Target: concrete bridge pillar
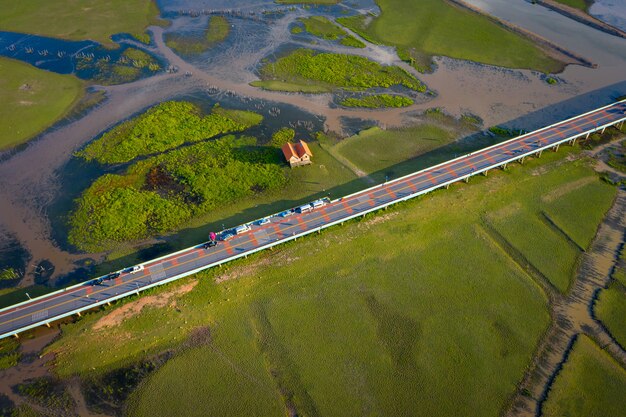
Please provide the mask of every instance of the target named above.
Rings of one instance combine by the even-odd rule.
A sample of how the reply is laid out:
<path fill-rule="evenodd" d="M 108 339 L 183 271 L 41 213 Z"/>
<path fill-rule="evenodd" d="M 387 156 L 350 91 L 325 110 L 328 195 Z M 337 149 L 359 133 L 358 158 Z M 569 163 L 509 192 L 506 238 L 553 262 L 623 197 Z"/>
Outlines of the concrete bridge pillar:
<path fill-rule="evenodd" d="M 45 323 L 45 324 L 49 329 L 51 327 L 49 322 Z"/>
<path fill-rule="evenodd" d="M 605 132 L 606 128 L 606 126 L 602 128 L 601 133 L 602 134 Z"/>
<path fill-rule="evenodd" d="M 588 132 L 586 135 L 586 139 L 588 139 L 591 133 L 592 132 Z"/>
<path fill-rule="evenodd" d="M 465 178 L 464 177 L 464 182 L 467 183 L 469 182 L 469 176 Z"/>
<path fill-rule="evenodd" d="M 543 150 L 540 150 L 537 154 L 539 158 L 543 155 L 542 154 Z"/>
<path fill-rule="evenodd" d="M 523 165 L 525 158 L 525 156 L 524 156 L 519 159 L 520 163 L 521 164 Z"/>
<path fill-rule="evenodd" d="M 508 164 L 506 163 L 502 165 L 501 164 L 501 168 L 504 172 L 505 171 L 507 170 L 507 166 Z"/>
<path fill-rule="evenodd" d="M 554 149 L 554 152 L 558 152 L 559 148 L 560 145 L 558 144 L 556 145 L 555 145 L 553 149 Z"/>
<path fill-rule="evenodd" d="M 481 173 L 485 176 L 489 175 L 488 174 L 488 170 L 486 170 Z"/>

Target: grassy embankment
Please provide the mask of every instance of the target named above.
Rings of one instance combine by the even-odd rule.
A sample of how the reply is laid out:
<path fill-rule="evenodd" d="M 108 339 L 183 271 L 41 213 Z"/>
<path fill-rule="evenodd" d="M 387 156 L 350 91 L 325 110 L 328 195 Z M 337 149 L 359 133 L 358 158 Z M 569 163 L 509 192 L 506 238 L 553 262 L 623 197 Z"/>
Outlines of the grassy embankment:
<path fill-rule="evenodd" d="M 130 415 L 168 415 L 176 404 L 184 415 L 283 415 L 287 408 L 300 414 L 353 415 L 367 413 L 400 415 L 414 410 L 417 402 L 425 415 L 498 415 L 530 360 L 536 343 L 549 321 L 547 298 L 507 251 L 501 249 L 486 230 L 483 213 L 515 205 L 534 213 L 550 193 L 576 192 L 571 185 L 591 177 L 597 186 L 604 187 L 584 160 L 562 164 L 563 151 L 529 161 L 526 165 L 472 180 L 469 186 L 459 185 L 348 224 L 230 265 L 226 269 L 203 272 L 195 289 L 175 300 L 175 307 L 147 307 L 107 330 L 90 330 L 104 315 L 91 313 L 76 323 L 63 326 L 63 336 L 48 349 L 56 353 L 56 371 L 61 375 L 98 375 L 182 342 L 197 326 L 209 326 L 212 334 L 207 346 L 185 350 L 153 374 L 131 397 Z M 541 237 L 548 227 L 539 223 L 533 233 Z M 176 288 L 197 279 L 191 278 L 169 287 Z M 590 222 L 582 213 L 575 218 L 581 223 Z M 229 280 L 215 285 L 214 279 Z M 539 169 L 543 175 L 529 175 Z M 236 398 L 225 393 L 238 392 Z M 153 290 L 156 296 L 165 290 Z"/>
<path fill-rule="evenodd" d="M 341 88 L 354 91 L 360 91 L 376 87 L 388 87 L 400 85 L 415 91 L 425 91 L 426 87 L 412 75 L 397 66 L 384 66 L 363 57 L 342 54 L 326 53 L 319 53 L 306 49 L 298 49 L 272 63 L 266 63 L 259 70 L 261 81 L 252 82 L 251 85 L 271 90 L 292 91 L 297 91 L 309 93 L 317 93 L 330 92 Z"/>
<path fill-rule="evenodd" d="M 593 2 L 593 0 L 554 0 L 558 3 L 559 3 L 587 12 L 589 7 Z"/>
<path fill-rule="evenodd" d="M 312 16 L 305 18 L 299 18 L 298 21 L 303 24 L 304 30 L 317 37 L 328 40 L 338 40 L 341 45 L 359 48 L 364 48 L 365 44 L 352 36 L 347 34 L 345 30 L 338 26 L 327 18 L 322 16 Z M 292 33 L 299 33 L 303 30 L 301 26 L 294 26 L 290 29 Z"/>
<path fill-rule="evenodd" d="M 0 30 L 34 34 L 72 40 L 81 40 L 88 39 L 99 42 L 108 47 L 113 47 L 117 45 L 111 41 L 110 36 L 119 33 L 128 33 L 145 42 L 146 38 L 144 31 L 147 26 L 154 24 L 163 24 L 158 18 L 160 11 L 153 0 L 113 0 L 109 1 L 93 0 L 63 0 L 42 2 L 38 0 L 22 0 L 18 2 L 12 1 L 2 1 L 2 14 L 0 14 Z"/>
<path fill-rule="evenodd" d="M 371 42 L 397 46 L 400 57 L 422 71 L 430 69 L 432 56 L 441 55 L 483 63 L 512 68 L 527 68 L 547 72 L 558 72 L 563 68 L 563 64 L 548 56 L 530 40 L 508 30 L 486 17 L 455 6 L 443 0 L 375 0 L 382 12 L 379 17 L 360 16 L 340 18 L 336 20 Z"/>
<path fill-rule="evenodd" d="M 611 357 L 587 337 L 583 335 L 578 338 L 568 360 L 554 382 L 543 408 L 543 415 L 547 417 L 555 416 L 621 416 L 626 408 L 626 371 Z"/>
<path fill-rule="evenodd" d="M 199 37 L 174 33 L 169 33 L 165 34 L 165 41 L 167 46 L 179 53 L 188 55 L 191 54 L 196 54 L 204 52 L 213 46 L 225 40 L 230 32 L 230 25 L 227 19 L 222 16 L 211 16 L 208 21 L 208 25 L 201 36 Z"/>
<path fill-rule="evenodd" d="M 0 58 L 0 103 L 0 150 L 4 150 L 19 144 L 36 135 L 67 114 L 83 95 L 84 84 L 74 76 L 66 75 L 61 75 L 38 69 L 27 64 L 9 59 Z"/>

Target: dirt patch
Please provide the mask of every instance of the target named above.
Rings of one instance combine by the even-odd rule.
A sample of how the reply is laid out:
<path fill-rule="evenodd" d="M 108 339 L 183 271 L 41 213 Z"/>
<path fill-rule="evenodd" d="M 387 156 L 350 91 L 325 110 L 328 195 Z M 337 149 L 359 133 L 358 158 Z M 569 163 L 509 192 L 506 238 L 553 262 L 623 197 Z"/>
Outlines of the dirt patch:
<path fill-rule="evenodd" d="M 378 215 L 362 223 L 364 226 L 369 227 L 389 220 L 399 215 L 399 212 L 393 212 L 386 214 L 382 215 Z"/>
<path fill-rule="evenodd" d="M 272 264 L 285 265 L 289 264 L 299 259 L 298 257 L 289 257 L 284 254 L 278 254 L 274 256 L 266 256 L 249 265 L 243 266 L 239 266 L 230 271 L 218 276 L 215 280 L 217 284 L 230 280 L 237 279 L 254 275 L 259 268 Z"/>
<path fill-rule="evenodd" d="M 598 180 L 595 176 L 588 176 L 575 181 L 565 184 L 557 189 L 546 194 L 541 197 L 542 201 L 547 203 L 552 202 L 562 197 L 591 183 L 592 183 Z"/>
<path fill-rule="evenodd" d="M 188 293 L 197 285 L 198 281 L 196 280 L 167 292 L 155 295 L 147 296 L 141 298 L 136 301 L 124 305 L 98 320 L 93 327 L 93 330 L 98 330 L 107 327 L 113 327 L 119 325 L 125 320 L 141 312 L 144 307 L 163 307 L 169 304 L 174 306 L 176 302 L 173 298 Z"/>

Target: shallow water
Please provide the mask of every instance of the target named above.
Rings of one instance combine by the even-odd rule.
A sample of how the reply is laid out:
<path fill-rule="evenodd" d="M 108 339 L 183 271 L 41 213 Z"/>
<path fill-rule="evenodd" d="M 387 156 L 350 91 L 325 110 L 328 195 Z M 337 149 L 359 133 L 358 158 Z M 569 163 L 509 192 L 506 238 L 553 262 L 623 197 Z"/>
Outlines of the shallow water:
<path fill-rule="evenodd" d="M 134 46 L 146 50 L 147 46 L 137 42 L 127 35 L 117 35 L 112 38 L 121 46 L 116 49 L 108 49 L 93 41 L 69 41 L 34 35 L 0 31 L 0 56 L 23 61 L 41 69 L 62 74 L 73 74 L 82 79 L 92 79 L 97 72 L 95 65 L 96 61 L 105 60 L 112 63 L 123 61 L 122 55 L 129 47 Z M 141 76 L 145 77 L 152 74 L 148 69 L 144 67 Z"/>
<path fill-rule="evenodd" d="M 0 162 L 0 226 L 17 239 L 31 255 L 34 263 L 46 258 L 54 264 L 56 276 L 69 273 L 77 267 L 76 262 L 95 255 L 76 255 L 65 243 L 64 216 L 72 201 L 101 171 L 83 166 L 71 158 L 73 152 L 114 124 L 164 100 L 186 96 L 210 106 L 215 101 L 264 113 L 267 123 L 255 133 L 262 139 L 269 136 L 272 130 L 291 119 L 310 120 L 316 128 L 352 132 L 358 126 L 380 125 L 384 127 L 398 126 L 407 122 L 407 114 L 437 106 L 454 115 L 471 113 L 482 118 L 486 126 L 501 124 L 527 129 L 539 127 L 607 103 L 626 92 L 626 41 L 587 27 L 541 7 L 518 0 L 470 0 L 473 4 L 591 59 L 598 67 L 594 69 L 571 65 L 558 77 L 561 83 L 549 86 L 541 73 L 505 69 L 447 58 L 437 58 L 437 71 L 431 74 L 415 74 L 438 95 L 424 98 L 419 103 L 406 109 L 371 110 L 343 109 L 332 105 L 332 95 L 304 95 L 265 91 L 249 86 L 248 82 L 256 79 L 255 71 L 261 60 L 288 47 L 307 45 L 307 38 L 291 35 L 288 27 L 297 17 L 312 14 L 324 14 L 332 18 L 340 14 L 345 7 L 322 7 L 310 10 L 297 6 L 293 12 L 273 14 L 259 19 L 258 11 L 264 9 L 281 10 L 285 8 L 270 2 L 224 0 L 220 1 L 162 1 L 166 15 L 175 21 L 167 31 L 202 31 L 207 21 L 202 8 L 246 8 L 247 13 L 236 13 L 227 17 L 233 28 L 227 41 L 206 53 L 184 60 L 166 47 L 162 40 L 163 29 L 154 27 L 155 41 L 150 50 L 165 62 L 179 68 L 179 73 L 163 73 L 128 84 L 103 88 L 108 98 L 104 103 L 76 121 L 60 124 Z M 351 51 L 387 63 L 395 63 L 415 72 L 398 59 L 392 48 L 369 45 L 367 49 Z M 343 51 L 347 49 L 330 42 L 318 42 L 319 50 Z M 371 1 L 354 2 L 356 8 L 375 9 Z M 269 115 L 271 108 L 280 108 L 280 118 Z M 188 16 L 192 8 L 198 17 Z"/>
<path fill-rule="evenodd" d="M 622 0 L 595 0 L 589 10 L 590 14 L 611 25 L 624 31 L 626 31 L 626 2 Z"/>

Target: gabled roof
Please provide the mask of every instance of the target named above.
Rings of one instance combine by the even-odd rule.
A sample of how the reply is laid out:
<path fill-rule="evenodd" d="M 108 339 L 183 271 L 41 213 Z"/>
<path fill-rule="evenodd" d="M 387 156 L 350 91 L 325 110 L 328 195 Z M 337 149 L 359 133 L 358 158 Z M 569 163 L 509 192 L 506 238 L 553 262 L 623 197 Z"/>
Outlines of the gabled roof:
<path fill-rule="evenodd" d="M 294 157 L 299 159 L 293 145 L 293 144 L 289 143 L 289 142 L 284 144 L 281 148 L 285 157 L 288 161 L 292 158 Z"/>
<path fill-rule="evenodd" d="M 284 144 L 281 148 L 286 159 L 289 160 L 293 157 L 300 159 L 305 155 L 312 157 L 312 153 L 309 148 L 306 142 L 301 140 L 297 143 L 293 144 L 289 142 Z"/>
<path fill-rule="evenodd" d="M 312 158 L 312 153 L 309 148 L 306 142 L 305 142 L 301 140 L 295 146 L 298 155 L 301 159 L 305 154 Z"/>

